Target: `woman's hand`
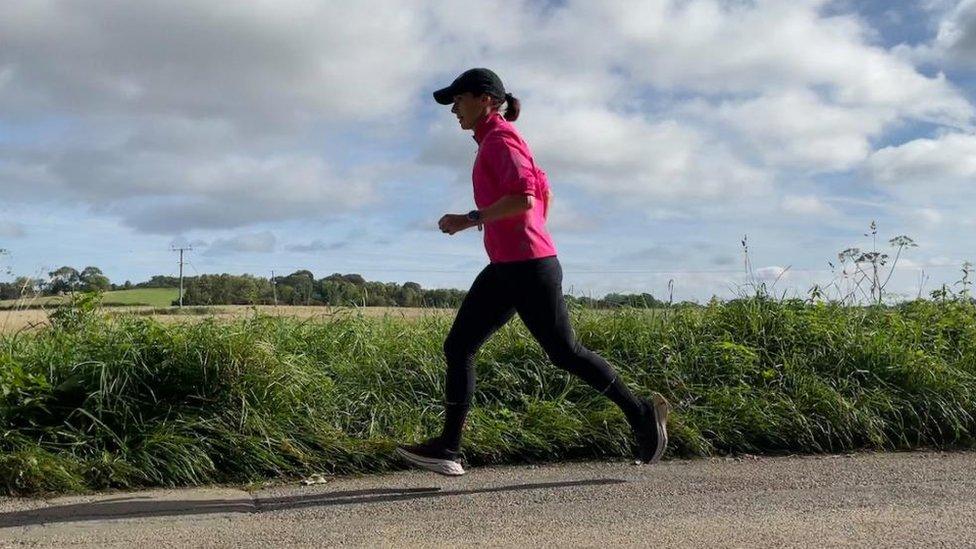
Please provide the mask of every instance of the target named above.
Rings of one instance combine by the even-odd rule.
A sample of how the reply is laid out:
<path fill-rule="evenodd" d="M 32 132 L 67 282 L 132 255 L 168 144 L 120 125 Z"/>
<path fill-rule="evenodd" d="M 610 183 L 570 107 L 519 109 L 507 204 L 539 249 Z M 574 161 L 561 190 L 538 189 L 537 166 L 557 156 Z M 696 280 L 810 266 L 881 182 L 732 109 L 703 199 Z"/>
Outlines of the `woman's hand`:
<path fill-rule="evenodd" d="M 442 232 L 452 235 L 460 231 L 472 227 L 478 223 L 468 219 L 466 215 L 454 214 L 445 214 L 438 222 L 439 227 Z"/>

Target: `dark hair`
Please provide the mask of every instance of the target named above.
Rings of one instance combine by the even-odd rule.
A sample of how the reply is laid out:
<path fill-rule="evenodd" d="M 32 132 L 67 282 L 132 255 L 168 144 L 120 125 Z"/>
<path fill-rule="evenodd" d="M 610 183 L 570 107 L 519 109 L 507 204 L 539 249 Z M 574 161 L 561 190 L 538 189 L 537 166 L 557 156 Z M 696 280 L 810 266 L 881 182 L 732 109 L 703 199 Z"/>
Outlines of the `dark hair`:
<path fill-rule="evenodd" d="M 520 101 L 510 93 L 506 93 L 504 100 L 506 106 L 504 114 L 504 118 L 509 121 L 516 121 L 520 112 Z"/>

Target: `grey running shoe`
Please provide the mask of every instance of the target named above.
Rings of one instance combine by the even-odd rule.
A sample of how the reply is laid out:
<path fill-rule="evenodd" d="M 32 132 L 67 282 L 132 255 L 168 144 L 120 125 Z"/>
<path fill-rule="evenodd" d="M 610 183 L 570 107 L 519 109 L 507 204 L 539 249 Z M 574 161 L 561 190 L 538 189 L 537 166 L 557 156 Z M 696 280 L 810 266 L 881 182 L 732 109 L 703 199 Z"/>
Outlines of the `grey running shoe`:
<path fill-rule="evenodd" d="M 458 452 L 444 448 L 437 437 L 415 445 L 398 445 L 395 452 L 414 465 L 448 476 L 456 476 L 463 475 L 465 471 L 457 460 Z"/>
<path fill-rule="evenodd" d="M 637 425 L 632 426 L 637 442 L 636 463 L 644 463 L 651 464 L 659 461 L 667 446 L 667 417 L 670 407 L 662 395 L 655 393 L 650 401 L 646 399 L 641 398 L 642 415 Z"/>

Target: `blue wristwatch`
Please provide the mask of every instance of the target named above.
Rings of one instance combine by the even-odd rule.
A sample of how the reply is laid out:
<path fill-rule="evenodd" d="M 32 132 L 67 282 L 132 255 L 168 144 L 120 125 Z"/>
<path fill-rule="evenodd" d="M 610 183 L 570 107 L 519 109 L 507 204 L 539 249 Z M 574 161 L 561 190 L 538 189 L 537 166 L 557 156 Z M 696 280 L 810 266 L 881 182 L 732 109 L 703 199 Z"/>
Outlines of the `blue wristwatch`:
<path fill-rule="evenodd" d="M 469 211 L 466 215 L 467 219 L 476 222 L 480 222 L 482 218 L 481 212 L 476 209 Z"/>

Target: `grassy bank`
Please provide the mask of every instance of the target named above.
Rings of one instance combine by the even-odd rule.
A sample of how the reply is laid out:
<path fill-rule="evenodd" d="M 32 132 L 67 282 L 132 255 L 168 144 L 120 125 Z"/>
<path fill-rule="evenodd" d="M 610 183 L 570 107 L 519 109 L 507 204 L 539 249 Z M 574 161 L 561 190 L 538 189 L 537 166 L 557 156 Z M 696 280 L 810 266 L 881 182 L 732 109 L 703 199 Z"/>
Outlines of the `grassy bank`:
<path fill-rule="evenodd" d="M 395 441 L 418 439 L 440 431 L 445 366 L 440 349 L 453 317 L 373 318 L 352 314 L 310 321 L 257 315 L 231 321 L 167 324 L 135 315 L 107 318 L 85 303 L 60 310 L 50 329 L 0 337 L 0 386 L 4 429 L 0 445 L 0 490 L 14 494 L 241 481 L 321 471 L 346 473 L 403 467 L 393 453 Z M 751 299 L 658 315 L 637 311 L 573 311 L 574 325 L 582 342 L 608 359 L 636 392 L 660 391 L 673 403 L 669 457 L 730 453 L 836 452 L 870 448 L 972 447 L 976 422 L 976 310 L 970 303 L 917 301 L 892 309 L 868 309 Z M 462 452 L 471 464 L 574 458 L 617 458 L 629 455 L 630 435 L 622 413 L 588 387 L 552 366 L 517 318 L 493 337 L 478 355 L 476 404 L 469 417 Z"/>

